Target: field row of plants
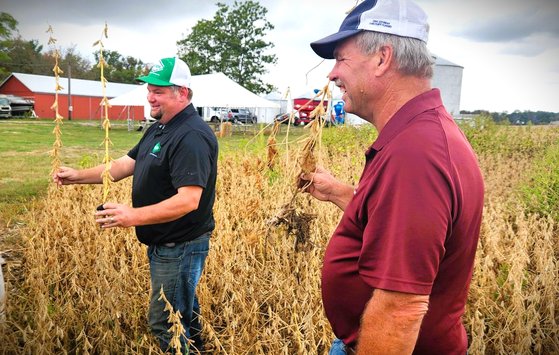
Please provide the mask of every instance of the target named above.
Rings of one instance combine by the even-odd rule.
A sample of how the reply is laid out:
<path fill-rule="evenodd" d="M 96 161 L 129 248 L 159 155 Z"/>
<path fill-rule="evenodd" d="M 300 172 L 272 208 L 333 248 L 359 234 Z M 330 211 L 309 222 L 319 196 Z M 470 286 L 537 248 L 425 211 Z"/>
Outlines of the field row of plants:
<path fill-rule="evenodd" d="M 299 158 L 309 130 L 297 128 L 286 136 L 284 131 L 276 137 L 276 160 L 271 166 L 266 148 L 267 130 L 261 137 L 220 137 L 221 148 L 215 217 L 217 224 L 199 291 L 207 352 L 218 354 L 326 354 L 333 336 L 322 309 L 320 291 L 320 270 L 325 246 L 341 215 L 333 205 L 319 202 L 295 190 L 296 177 L 300 169 Z M 85 186 L 48 187 L 45 194 L 30 205 L 21 230 L 21 264 L 9 269 L 7 317 L 1 328 L 0 343 L 7 353 L 160 353 L 145 324 L 149 291 L 149 273 L 145 247 L 136 240 L 133 229 L 101 230 L 94 223 L 93 212 L 102 197 L 102 186 Z M 559 198 L 559 129 L 540 126 L 496 126 L 489 120 L 479 118 L 462 127 L 479 157 L 486 184 L 486 196 L 482 229 L 465 321 L 470 339 L 469 354 L 559 354 Z M 316 150 L 318 162 L 343 180 L 355 183 L 361 173 L 365 149 L 375 140 L 376 132 L 369 125 L 361 127 L 333 127 L 324 129 Z M 131 179 L 111 186 L 109 201 L 130 202 Z M 80 159 L 84 165 L 101 163 L 85 151 Z M 290 201 L 290 216 L 286 218 L 285 207 Z M 62 147 L 61 157 L 71 153 Z M 126 149 L 115 142 L 115 149 Z"/>

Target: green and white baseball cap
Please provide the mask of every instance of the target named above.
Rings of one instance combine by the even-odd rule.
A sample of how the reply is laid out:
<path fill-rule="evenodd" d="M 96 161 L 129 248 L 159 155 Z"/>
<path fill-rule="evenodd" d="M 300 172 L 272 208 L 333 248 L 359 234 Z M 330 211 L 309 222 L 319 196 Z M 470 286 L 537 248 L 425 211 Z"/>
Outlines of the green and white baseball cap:
<path fill-rule="evenodd" d="M 184 87 L 190 87 L 191 83 L 191 75 L 190 70 L 187 64 L 179 58 L 175 57 L 161 59 L 159 62 L 152 67 L 148 75 L 139 77 L 136 80 L 157 86 L 172 86 L 174 85 Z"/>

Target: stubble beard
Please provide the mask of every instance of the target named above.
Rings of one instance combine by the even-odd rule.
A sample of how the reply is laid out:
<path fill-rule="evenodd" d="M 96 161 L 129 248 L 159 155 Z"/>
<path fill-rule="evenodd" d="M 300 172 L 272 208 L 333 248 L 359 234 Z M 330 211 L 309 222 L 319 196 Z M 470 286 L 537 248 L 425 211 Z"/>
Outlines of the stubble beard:
<path fill-rule="evenodd" d="M 160 109 L 158 110 L 156 110 L 152 109 L 150 113 L 151 117 L 159 121 L 162 117 L 162 113 Z"/>

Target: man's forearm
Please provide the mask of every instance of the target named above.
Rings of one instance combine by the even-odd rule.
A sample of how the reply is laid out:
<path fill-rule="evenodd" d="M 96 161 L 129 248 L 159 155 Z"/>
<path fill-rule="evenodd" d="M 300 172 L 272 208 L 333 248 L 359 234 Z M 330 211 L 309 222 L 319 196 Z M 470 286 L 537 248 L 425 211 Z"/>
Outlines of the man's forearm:
<path fill-rule="evenodd" d="M 199 205 L 203 189 L 197 186 L 188 186 L 179 188 L 177 194 L 156 204 L 142 207 L 136 208 L 135 219 L 132 224 L 136 226 L 140 225 L 155 224 L 169 222 L 175 220 L 197 209 Z"/>
<path fill-rule="evenodd" d="M 78 177 L 74 183 L 79 184 L 98 184 L 102 183 L 102 174 L 105 168 L 105 165 L 99 165 L 92 168 L 84 169 L 78 171 L 77 175 Z"/>
<path fill-rule="evenodd" d="M 124 157 L 111 161 L 110 174 L 114 181 L 118 181 L 133 174 L 134 161 L 128 157 Z M 72 183 L 81 184 L 98 184 L 102 183 L 102 174 L 105 169 L 105 164 L 101 164 L 92 168 L 84 169 L 77 171 L 77 179 Z"/>
<path fill-rule="evenodd" d="M 416 344 L 421 324 L 428 307 L 428 296 L 407 294 L 377 289 L 367 305 L 362 319 L 357 350 L 357 355 L 374 354 L 411 354 Z"/>
<path fill-rule="evenodd" d="M 354 193 L 354 187 L 350 185 L 340 182 L 333 190 L 332 194 L 329 197 L 329 201 L 337 205 L 340 209 L 345 210 L 350 201 L 353 197 Z"/>

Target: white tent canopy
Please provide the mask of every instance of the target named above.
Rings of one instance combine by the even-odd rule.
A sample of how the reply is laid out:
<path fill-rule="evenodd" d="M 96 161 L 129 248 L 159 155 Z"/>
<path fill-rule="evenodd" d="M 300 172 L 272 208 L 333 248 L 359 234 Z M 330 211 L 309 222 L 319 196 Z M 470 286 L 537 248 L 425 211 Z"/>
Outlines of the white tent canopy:
<path fill-rule="evenodd" d="M 262 98 L 246 89 L 232 80 L 222 73 L 217 73 L 213 74 L 209 74 L 193 76 L 191 84 L 193 92 L 193 104 L 198 107 L 262 108 L 279 108 L 279 104 Z M 144 106 L 146 117 L 148 117 L 150 108 L 147 99 L 147 84 L 143 84 L 128 92 L 109 100 L 109 103 L 113 106 Z"/>
<path fill-rule="evenodd" d="M 251 108 L 278 108 L 280 105 L 260 97 L 238 84 L 222 73 L 216 73 L 214 74 L 209 74 L 193 76 L 191 85 L 194 93 L 193 102 L 197 107 L 227 107 L 240 108 L 244 107 Z"/>
<path fill-rule="evenodd" d="M 110 106 L 143 106 L 147 104 L 147 84 L 139 85 L 134 89 L 123 94 L 115 97 L 109 100 Z"/>

